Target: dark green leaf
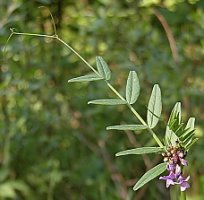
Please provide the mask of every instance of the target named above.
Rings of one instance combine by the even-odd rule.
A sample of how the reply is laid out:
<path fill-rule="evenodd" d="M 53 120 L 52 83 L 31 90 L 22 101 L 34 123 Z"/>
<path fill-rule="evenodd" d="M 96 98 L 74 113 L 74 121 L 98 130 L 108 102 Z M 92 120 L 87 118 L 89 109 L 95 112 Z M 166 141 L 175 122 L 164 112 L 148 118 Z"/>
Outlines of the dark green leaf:
<path fill-rule="evenodd" d="M 112 129 L 117 130 L 133 130 L 137 131 L 147 129 L 147 126 L 143 125 L 139 125 L 129 124 L 127 125 L 119 125 L 109 126 L 105 129 L 110 130 Z"/>
<path fill-rule="evenodd" d="M 111 72 L 107 64 L 102 57 L 98 56 L 96 58 L 96 62 L 98 71 L 102 78 L 106 80 L 110 80 L 111 76 Z"/>
<path fill-rule="evenodd" d="M 131 104 L 135 103 L 139 95 L 140 89 L 139 80 L 135 71 L 130 71 L 127 81 L 126 88 L 126 99 L 129 104 Z"/>
<path fill-rule="evenodd" d="M 147 123 L 150 129 L 154 128 L 156 126 L 159 120 L 161 113 L 162 109 L 161 92 L 160 88 L 158 84 L 155 84 L 152 91 L 150 99 L 148 104 L 147 119 Z"/>
<path fill-rule="evenodd" d="M 164 151 L 164 148 L 158 147 L 144 147 L 140 148 L 133 149 L 122 151 L 117 153 L 116 156 L 119 156 L 133 154 L 145 154 L 154 153 L 158 153 Z"/>
<path fill-rule="evenodd" d="M 138 190 L 140 188 L 147 183 L 158 176 L 166 170 L 166 165 L 168 164 L 164 163 L 161 163 L 159 164 L 145 173 L 139 180 L 135 185 L 133 188 L 134 191 Z"/>
<path fill-rule="evenodd" d="M 87 103 L 89 104 L 93 104 L 108 105 L 120 105 L 125 104 L 128 102 L 118 99 L 100 99 L 96 100 L 92 100 Z"/>

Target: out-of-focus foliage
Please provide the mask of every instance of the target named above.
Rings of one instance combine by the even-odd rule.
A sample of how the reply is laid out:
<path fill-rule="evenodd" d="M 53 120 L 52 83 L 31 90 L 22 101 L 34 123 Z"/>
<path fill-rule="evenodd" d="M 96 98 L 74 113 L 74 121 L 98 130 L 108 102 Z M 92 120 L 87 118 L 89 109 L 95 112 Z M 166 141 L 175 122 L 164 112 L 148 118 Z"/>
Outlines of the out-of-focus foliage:
<path fill-rule="evenodd" d="M 112 75 L 111 82 L 125 95 L 125 84 L 129 70 L 136 70 L 139 76 L 141 87 L 141 93 L 134 108 L 145 118 L 148 101 L 153 84 L 159 83 L 161 88 L 164 106 L 160 126 L 155 130 L 159 137 L 164 137 L 164 128 L 171 109 L 176 101 L 181 101 L 184 111 L 184 121 L 190 116 L 195 116 L 197 120 L 196 133 L 200 139 L 192 149 L 192 154 L 188 156 L 192 185 L 188 195 L 189 199 L 202 199 L 204 195 L 204 163 L 203 158 L 204 148 L 203 134 L 204 108 L 203 104 L 204 96 L 204 0 L 126 0 L 122 1 L 108 0 L 1 0 L 0 5 L 0 46 L 1 50 L 0 99 L 1 104 L 0 121 L 0 199 L 31 200 L 63 200 L 67 199 L 78 200 L 104 199 L 108 200 L 123 199 L 168 199 L 168 193 L 162 182 L 155 180 L 137 192 L 133 192 L 132 187 L 145 171 L 158 163 L 160 158 L 149 156 L 130 156 L 115 158 L 114 153 L 133 147 L 154 145 L 151 137 L 145 130 L 135 135 L 129 132 L 106 131 L 105 127 L 113 124 L 128 123 L 134 124 L 135 120 L 125 106 L 107 107 L 92 105 L 87 105 L 88 100 L 115 97 L 102 82 L 80 84 L 76 83 L 67 83 L 68 79 L 88 73 L 88 69 L 79 59 L 63 46 L 54 40 L 41 38 L 16 36 L 12 38 L 3 54 L 3 48 L 10 33 L 9 29 L 14 28 L 19 31 L 53 34 L 52 25 L 48 11 L 44 8 L 38 9 L 39 6 L 47 6 L 53 14 L 59 36 L 71 45 L 86 59 L 95 66 L 95 55 L 101 55 L 111 67 Z"/>

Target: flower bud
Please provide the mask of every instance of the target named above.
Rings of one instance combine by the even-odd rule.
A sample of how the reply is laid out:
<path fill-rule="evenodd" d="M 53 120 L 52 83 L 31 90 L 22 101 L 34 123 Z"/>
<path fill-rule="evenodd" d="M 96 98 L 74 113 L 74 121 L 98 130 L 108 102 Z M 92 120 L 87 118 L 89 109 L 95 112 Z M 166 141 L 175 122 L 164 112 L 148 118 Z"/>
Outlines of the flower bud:
<path fill-rule="evenodd" d="M 169 160 L 168 157 L 164 157 L 163 161 L 166 162 Z"/>
<path fill-rule="evenodd" d="M 163 151 L 162 156 L 164 156 L 165 158 L 166 155 L 165 151 L 164 153 Z"/>
<path fill-rule="evenodd" d="M 183 152 L 179 152 L 178 155 L 181 159 L 182 158 L 184 157 L 184 153 Z"/>

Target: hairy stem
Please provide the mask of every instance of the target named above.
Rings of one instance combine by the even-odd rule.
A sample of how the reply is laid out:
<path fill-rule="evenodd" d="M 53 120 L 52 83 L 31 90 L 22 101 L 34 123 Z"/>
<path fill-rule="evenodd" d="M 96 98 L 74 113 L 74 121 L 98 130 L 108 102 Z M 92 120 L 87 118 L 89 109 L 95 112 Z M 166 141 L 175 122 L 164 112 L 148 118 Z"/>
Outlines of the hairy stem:
<path fill-rule="evenodd" d="M 99 76 L 101 75 L 86 61 L 76 50 L 75 50 L 63 40 L 59 38 L 57 34 L 52 35 L 40 34 L 32 33 L 20 32 L 16 32 L 12 30 L 12 31 L 11 35 L 9 39 L 14 35 L 19 35 L 30 36 L 43 37 L 55 39 L 57 40 L 65 46 L 77 56 L 90 68 L 93 72 Z M 127 105 L 131 111 L 136 117 L 143 125 L 147 126 L 147 124 L 135 109 L 129 104 L 127 104 Z M 161 147 L 163 147 L 163 145 L 159 138 L 156 135 L 153 131 L 152 129 L 148 128 L 148 130 L 153 137 L 157 144 Z M 106 83 L 109 88 L 122 100 L 126 101 L 110 83 L 106 80 L 105 81 Z"/>

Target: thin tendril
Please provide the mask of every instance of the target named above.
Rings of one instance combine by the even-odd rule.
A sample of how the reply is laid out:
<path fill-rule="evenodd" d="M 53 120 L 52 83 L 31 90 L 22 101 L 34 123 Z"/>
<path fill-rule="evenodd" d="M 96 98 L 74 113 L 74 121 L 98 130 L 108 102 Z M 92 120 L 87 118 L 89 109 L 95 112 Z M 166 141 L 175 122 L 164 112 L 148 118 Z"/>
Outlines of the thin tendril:
<path fill-rule="evenodd" d="M 10 28 L 11 32 L 3 48 L 2 53 L 2 58 L 3 56 L 2 60 L 3 62 L 6 61 L 6 49 L 8 45 L 9 42 L 14 34 L 13 30 L 15 29 L 11 29 Z"/>
<path fill-rule="evenodd" d="M 55 23 L 54 18 L 49 8 L 45 6 L 41 6 L 38 8 L 43 8 L 47 9 L 51 18 L 51 20 L 54 32 L 55 36 L 57 36 L 57 32 Z"/>
<path fill-rule="evenodd" d="M 3 55 L 6 51 L 6 48 L 8 44 L 8 43 L 14 34 L 14 30 L 13 32 L 14 29 L 11 28 L 11 30 L 10 28 L 11 32 L 6 42 L 2 52 L 3 52 Z"/>

